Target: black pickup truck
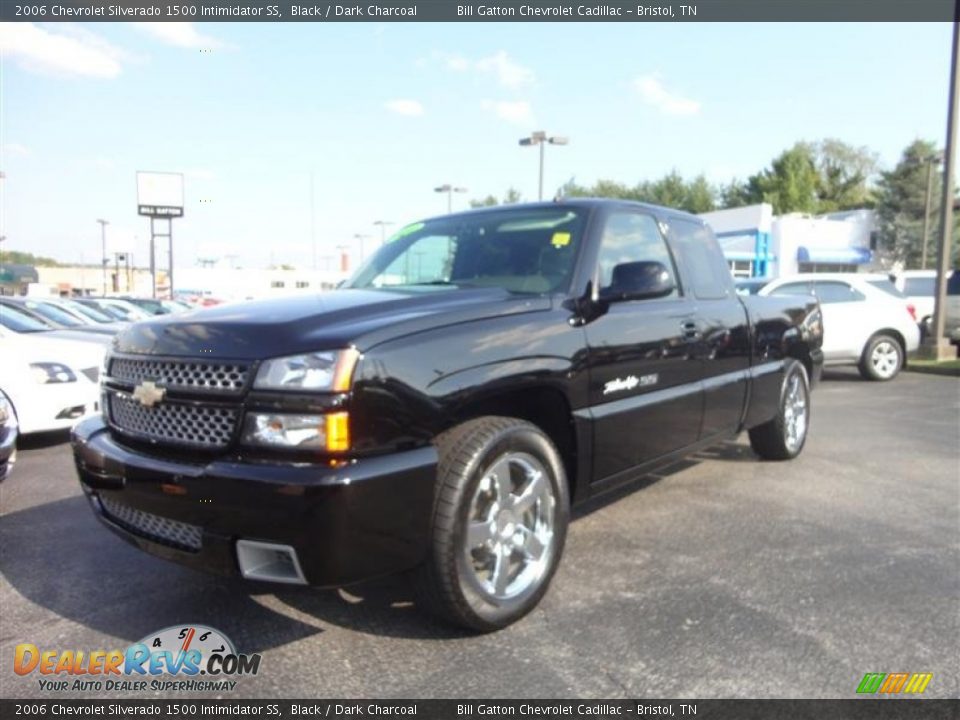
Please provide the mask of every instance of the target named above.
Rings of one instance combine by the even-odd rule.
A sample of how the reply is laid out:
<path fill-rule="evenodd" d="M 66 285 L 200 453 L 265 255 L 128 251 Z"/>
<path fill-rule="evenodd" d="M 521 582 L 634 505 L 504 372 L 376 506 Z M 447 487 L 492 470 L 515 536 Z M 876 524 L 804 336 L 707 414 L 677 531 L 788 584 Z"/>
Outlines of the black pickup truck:
<path fill-rule="evenodd" d="M 477 210 L 418 222 L 401 229 L 336 292 L 230 305 L 136 323 L 117 336 L 102 373 L 103 415 L 80 422 L 72 434 L 79 479 L 96 515 L 107 527 L 146 552 L 204 570 L 276 582 L 336 586 L 410 570 L 422 604 L 453 622 L 481 632 L 501 628 L 529 612 L 544 594 L 562 555 L 570 507 L 700 448 L 748 431 L 752 447 L 762 459 L 789 459 L 801 452 L 810 422 L 809 390 L 822 368 L 820 308 L 813 297 L 740 298 L 712 231 L 696 216 L 629 202 L 579 199 Z"/>

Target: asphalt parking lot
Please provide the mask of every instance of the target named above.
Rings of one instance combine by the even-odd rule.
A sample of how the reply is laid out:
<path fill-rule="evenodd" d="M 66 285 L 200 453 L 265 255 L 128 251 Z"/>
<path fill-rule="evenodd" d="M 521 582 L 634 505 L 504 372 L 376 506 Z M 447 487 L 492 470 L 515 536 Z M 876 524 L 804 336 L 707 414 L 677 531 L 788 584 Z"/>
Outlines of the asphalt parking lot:
<path fill-rule="evenodd" d="M 933 672 L 925 696 L 958 697 L 960 688 L 960 387 L 958 379 L 905 373 L 891 384 L 866 383 L 853 371 L 832 372 L 814 395 L 812 431 L 802 457 L 791 463 L 759 463 L 744 439 L 714 449 L 589 507 L 572 524 L 561 569 L 542 605 L 522 622 L 500 633 L 474 638 L 435 624 L 418 613 L 403 582 L 391 581 L 345 591 L 283 590 L 212 578 L 142 554 L 97 524 L 81 495 L 63 437 L 27 439 L 11 477 L 0 488 L 0 697 L 42 697 L 36 676 L 18 677 L 11 668 L 15 645 L 28 641 L 44 649 L 120 649 L 156 630 L 180 623 L 203 623 L 223 630 L 243 652 L 263 653 L 260 674 L 241 680 L 236 697 L 589 697 L 594 698 L 851 697 L 865 672 Z"/>

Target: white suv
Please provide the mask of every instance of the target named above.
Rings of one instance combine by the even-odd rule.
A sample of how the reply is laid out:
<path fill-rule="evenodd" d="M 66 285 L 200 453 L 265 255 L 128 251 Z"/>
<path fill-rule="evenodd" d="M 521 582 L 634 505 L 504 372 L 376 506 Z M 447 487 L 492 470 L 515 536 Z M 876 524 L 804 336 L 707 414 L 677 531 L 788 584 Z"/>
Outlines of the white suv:
<path fill-rule="evenodd" d="M 808 273 L 773 280 L 759 291 L 760 296 L 815 295 L 821 303 L 824 329 L 823 349 L 825 365 L 856 364 L 864 378 L 883 381 L 893 379 L 904 366 L 907 354 L 917 351 L 920 340 L 920 331 L 913 307 L 902 293 L 884 275 L 832 273 Z"/>

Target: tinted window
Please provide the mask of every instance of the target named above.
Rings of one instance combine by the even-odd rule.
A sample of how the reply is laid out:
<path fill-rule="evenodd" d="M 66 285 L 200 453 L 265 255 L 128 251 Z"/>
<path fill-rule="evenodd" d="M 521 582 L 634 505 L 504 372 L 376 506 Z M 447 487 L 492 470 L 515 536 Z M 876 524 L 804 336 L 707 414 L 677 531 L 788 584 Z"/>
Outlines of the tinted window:
<path fill-rule="evenodd" d="M 52 328 L 40 320 L 34 318 L 12 307 L 5 305 L 0 305 L 0 324 L 7 328 L 16 332 L 32 332 L 45 331 Z"/>
<path fill-rule="evenodd" d="M 876 280 L 869 280 L 868 284 L 892 296 L 899 298 L 905 298 L 905 294 L 895 287 L 891 281 L 883 279 L 883 280 L 878 279 Z"/>
<path fill-rule="evenodd" d="M 611 286 L 614 267 L 621 264 L 645 261 L 657 261 L 666 267 L 675 286 L 676 282 L 674 266 L 667 247 L 655 220 L 651 216 L 629 212 L 614 212 L 607 219 L 602 239 L 598 261 L 599 267 L 599 285 L 601 293 Z M 675 296 L 678 292 L 674 290 L 671 296 Z"/>
<path fill-rule="evenodd" d="M 915 278 L 906 278 L 904 284 L 904 292 L 906 296 L 921 297 L 933 297 L 935 293 L 936 278 L 930 277 L 919 277 Z"/>
<path fill-rule="evenodd" d="M 817 296 L 822 304 L 829 304 L 861 301 L 865 299 L 865 296 L 857 290 L 846 283 L 837 281 L 816 281 L 814 285 Z"/>
<path fill-rule="evenodd" d="M 28 301 L 25 304 L 28 309 L 54 322 L 67 327 L 79 327 L 85 324 L 83 321 L 79 320 L 67 312 L 51 304 Z"/>
<path fill-rule="evenodd" d="M 787 283 L 778 287 L 769 294 L 776 296 L 813 296 L 813 291 L 808 282 L 795 282 L 793 283 Z"/>
<path fill-rule="evenodd" d="M 554 208 L 520 208 L 442 217 L 408 226 L 400 230 L 361 267 L 345 286 L 359 288 L 402 286 L 412 288 L 428 286 L 471 287 L 499 287 L 515 293 L 544 293 L 565 289 L 569 283 L 587 214 L 586 210 L 558 207 Z"/>
<path fill-rule="evenodd" d="M 691 285 L 692 294 L 699 299 L 718 299 L 730 297 L 734 294 L 733 280 L 728 264 L 711 232 L 708 227 L 702 224 L 678 219 L 670 220 L 671 243 L 680 263 L 686 274 Z"/>

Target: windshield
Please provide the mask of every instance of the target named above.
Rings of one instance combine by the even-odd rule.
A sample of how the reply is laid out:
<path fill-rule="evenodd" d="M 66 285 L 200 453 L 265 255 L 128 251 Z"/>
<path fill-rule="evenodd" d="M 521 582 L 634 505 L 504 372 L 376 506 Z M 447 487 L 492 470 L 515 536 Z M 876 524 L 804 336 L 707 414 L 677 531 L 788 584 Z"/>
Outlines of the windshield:
<path fill-rule="evenodd" d="M 40 332 L 49 330 L 52 328 L 43 322 L 15 308 L 8 305 L 0 305 L 0 325 L 15 332 L 21 333 Z"/>
<path fill-rule="evenodd" d="M 79 327 L 84 325 L 85 323 L 66 311 L 53 305 L 46 303 L 28 301 L 25 304 L 28 309 L 40 315 L 45 318 L 65 327 Z"/>
<path fill-rule="evenodd" d="M 587 215 L 587 210 L 559 207 L 534 207 L 443 217 L 407 226 L 397 233 L 367 261 L 344 286 L 352 288 L 416 287 L 421 286 L 498 287 L 513 293 L 548 293 L 566 289 L 570 282 Z"/>
<path fill-rule="evenodd" d="M 62 300 L 61 302 L 75 312 L 99 323 L 108 323 L 115 322 L 113 318 L 101 311 L 78 302 L 70 300 Z"/>

